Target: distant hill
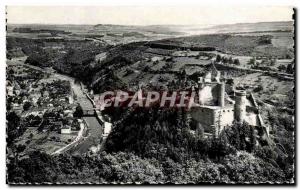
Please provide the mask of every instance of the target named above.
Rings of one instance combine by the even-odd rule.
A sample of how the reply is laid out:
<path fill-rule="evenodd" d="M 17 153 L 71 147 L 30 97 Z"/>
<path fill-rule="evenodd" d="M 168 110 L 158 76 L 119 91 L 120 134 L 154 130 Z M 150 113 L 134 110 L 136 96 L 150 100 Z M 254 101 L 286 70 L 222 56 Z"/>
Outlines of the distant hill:
<path fill-rule="evenodd" d="M 211 26 L 203 25 L 147 25 L 143 26 L 131 25 L 116 25 L 108 24 L 86 25 L 52 25 L 30 24 L 23 25 L 21 24 L 16 25 L 14 24 L 8 24 L 8 33 L 12 32 L 15 28 L 30 28 L 33 30 L 61 30 L 67 32 L 71 32 L 75 34 L 85 33 L 94 34 L 113 34 L 119 36 L 130 36 L 140 38 L 146 36 L 155 40 L 157 36 L 168 37 L 185 36 L 189 35 L 206 34 L 233 33 L 245 33 L 258 32 L 281 31 L 293 31 L 293 21 L 284 21 L 282 22 L 270 22 L 248 23 L 227 24 L 221 25 L 209 25 Z"/>
<path fill-rule="evenodd" d="M 140 26 L 130 25 L 120 25 L 102 24 L 98 24 L 94 26 L 94 28 L 96 31 L 107 32 L 122 33 L 137 32 L 149 34 L 149 33 L 152 34 L 171 35 L 183 35 L 184 33 L 177 29 L 181 27 L 179 26 L 159 25 Z"/>
<path fill-rule="evenodd" d="M 207 27 L 204 28 L 199 26 L 199 27 L 195 26 L 187 27 L 184 28 L 184 32 L 191 34 L 209 34 L 230 33 L 246 33 L 250 32 L 279 31 L 292 31 L 293 29 L 293 22 L 291 21 L 285 21 L 281 22 L 269 22 L 249 23 L 242 23 L 232 24 L 218 25 Z"/>
<path fill-rule="evenodd" d="M 139 26 L 119 25 L 99 24 L 94 26 L 95 29 L 99 31 L 106 32 L 110 31 L 122 33 L 127 32 L 132 32 L 132 31 L 136 32 L 157 34 L 172 35 L 183 35 L 206 34 L 232 33 L 268 32 L 271 31 L 293 31 L 293 21 L 283 21 L 281 22 L 269 22 L 249 23 L 245 23 L 229 24 L 209 26 L 205 25 L 159 25 Z"/>

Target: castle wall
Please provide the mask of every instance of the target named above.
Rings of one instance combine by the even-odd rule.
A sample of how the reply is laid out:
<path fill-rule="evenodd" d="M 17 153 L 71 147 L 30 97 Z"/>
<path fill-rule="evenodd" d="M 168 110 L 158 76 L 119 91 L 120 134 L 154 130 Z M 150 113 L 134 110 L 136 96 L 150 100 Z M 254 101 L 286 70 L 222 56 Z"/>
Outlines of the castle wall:
<path fill-rule="evenodd" d="M 212 129 L 211 125 L 215 125 L 215 121 L 217 120 L 217 114 L 216 110 L 204 107 L 192 107 L 191 110 L 191 117 L 196 121 L 203 127 L 205 132 L 213 132 L 214 129 Z"/>
<path fill-rule="evenodd" d="M 234 112 L 233 107 L 228 107 L 220 108 L 222 107 L 217 108 L 217 107 L 212 108 L 206 107 L 192 107 L 191 112 L 191 117 L 200 124 L 203 128 L 205 132 L 210 133 L 214 133 L 217 135 L 223 130 L 225 126 L 229 125 L 230 126 L 234 120 Z"/>
<path fill-rule="evenodd" d="M 217 85 L 218 91 L 218 105 L 222 107 L 226 106 L 225 105 L 225 85 L 224 83 L 220 83 Z"/>
<path fill-rule="evenodd" d="M 211 86 L 207 86 L 203 87 L 203 88 L 199 90 L 199 104 L 202 105 L 207 105 L 211 103 L 212 101 L 213 103 L 213 99 L 212 88 Z"/>
<path fill-rule="evenodd" d="M 218 103 L 220 95 L 220 89 L 219 91 L 220 86 L 216 83 L 215 84 L 211 83 L 212 84 L 205 84 L 205 86 L 199 90 L 199 104 L 202 105 L 216 105 L 214 104 Z"/>
<path fill-rule="evenodd" d="M 220 126 L 223 127 L 229 125 L 231 125 L 234 120 L 234 112 L 233 107 L 228 107 L 230 108 L 222 108 L 224 109 L 220 110 L 221 114 L 220 121 Z"/>
<path fill-rule="evenodd" d="M 224 108 L 224 107 L 217 111 L 216 116 L 217 119 L 215 123 L 216 128 L 215 130 L 215 134 L 218 136 L 223 129 L 227 126 L 231 126 L 234 120 L 234 112 L 233 107 L 228 107 Z"/>

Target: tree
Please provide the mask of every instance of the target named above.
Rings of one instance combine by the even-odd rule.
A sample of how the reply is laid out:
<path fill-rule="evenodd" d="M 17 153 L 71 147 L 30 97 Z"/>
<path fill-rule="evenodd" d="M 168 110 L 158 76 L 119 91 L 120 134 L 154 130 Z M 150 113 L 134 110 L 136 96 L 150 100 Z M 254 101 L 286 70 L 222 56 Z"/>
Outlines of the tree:
<path fill-rule="evenodd" d="M 229 64 L 233 64 L 233 60 L 232 57 L 229 57 L 228 62 Z"/>
<path fill-rule="evenodd" d="M 253 152 L 255 150 L 256 146 L 257 139 L 256 138 L 256 132 L 253 127 L 250 126 L 249 129 L 250 127 L 249 133 L 247 138 L 249 139 L 247 144 L 246 149 L 248 152 Z"/>
<path fill-rule="evenodd" d="M 24 103 L 23 107 L 24 111 L 28 111 L 31 106 L 32 106 L 31 102 L 28 102 L 28 101 Z"/>
<path fill-rule="evenodd" d="M 143 72 L 149 72 L 151 69 L 149 65 L 147 65 L 143 68 Z"/>
<path fill-rule="evenodd" d="M 274 66 L 276 63 L 276 59 L 271 59 L 270 64 L 270 66 Z"/>
<path fill-rule="evenodd" d="M 71 125 L 73 129 L 74 128 L 76 130 L 80 130 L 80 125 L 77 119 L 76 119 L 74 120 L 73 121 Z"/>
<path fill-rule="evenodd" d="M 20 153 L 22 153 L 26 148 L 26 146 L 24 145 L 17 145 L 13 144 L 15 145 L 11 146 L 11 149 L 13 153 L 14 159 L 14 164 L 17 165 L 17 161 L 18 163 Z"/>
<path fill-rule="evenodd" d="M 257 87 L 253 89 L 253 92 L 260 92 L 264 90 L 264 87 L 262 85 L 258 85 Z"/>
<path fill-rule="evenodd" d="M 227 84 L 231 86 L 235 85 L 234 84 L 234 80 L 231 78 L 230 78 L 226 81 L 226 85 Z"/>
<path fill-rule="evenodd" d="M 240 63 L 239 59 L 234 59 L 233 64 L 236 65 L 240 65 Z"/>
<path fill-rule="evenodd" d="M 227 136 L 223 130 L 218 138 L 213 138 L 210 146 L 208 151 L 209 153 L 210 158 L 214 158 L 213 159 L 217 158 L 217 160 L 219 160 L 225 156 L 234 152 L 235 152 L 235 149 L 231 146 L 230 145 Z"/>
<path fill-rule="evenodd" d="M 224 63 L 228 63 L 228 58 L 224 56 L 225 57 L 222 57 L 223 64 Z"/>
<path fill-rule="evenodd" d="M 281 169 L 275 167 L 271 164 L 253 156 L 253 155 L 248 153 L 244 151 L 240 151 L 237 155 L 229 155 L 225 157 L 222 161 L 222 165 L 226 168 L 226 172 L 230 178 L 230 181 L 241 182 L 248 182 L 252 183 L 258 181 L 262 183 L 266 182 L 271 181 L 283 182 L 284 178 L 284 175 Z"/>
<path fill-rule="evenodd" d="M 22 125 L 20 124 L 21 122 L 21 120 L 19 116 L 14 112 L 9 112 L 6 117 L 7 123 L 7 145 L 8 147 L 12 145 L 15 139 L 20 136 L 25 132 L 26 128 Z"/>
<path fill-rule="evenodd" d="M 196 138 L 199 139 L 205 138 L 204 137 L 204 129 L 201 125 L 200 123 L 196 123 L 196 131 L 195 135 L 196 133 Z"/>
<path fill-rule="evenodd" d="M 83 110 L 81 106 L 79 104 L 76 108 L 75 112 L 73 114 L 74 117 L 78 117 L 79 118 L 83 116 Z"/>
<path fill-rule="evenodd" d="M 18 154 L 23 152 L 26 148 L 26 146 L 24 145 L 17 145 L 16 148 L 16 150 Z"/>
<path fill-rule="evenodd" d="M 292 63 L 288 64 L 286 71 L 288 74 L 293 74 L 294 72 L 294 65 L 295 64 Z"/>
<path fill-rule="evenodd" d="M 279 67 L 278 65 L 278 70 L 281 72 L 283 72 L 287 70 L 286 66 L 284 65 L 280 65 Z"/>
<path fill-rule="evenodd" d="M 230 144 L 236 148 L 238 150 L 245 150 L 249 152 L 251 152 L 255 149 L 256 143 L 256 134 L 254 129 L 252 125 L 251 127 L 247 122 L 240 123 L 236 122 L 234 122 L 231 127 L 226 129 L 225 132 L 226 135 Z"/>
<path fill-rule="evenodd" d="M 220 62 L 221 60 L 221 56 L 218 54 L 216 57 L 216 62 Z"/>
<path fill-rule="evenodd" d="M 180 74 L 180 78 L 183 79 L 185 79 L 187 75 L 185 69 L 183 69 Z"/>
<path fill-rule="evenodd" d="M 44 66 L 48 64 L 50 60 L 50 56 L 44 51 L 40 52 L 37 52 L 39 53 L 35 52 L 30 54 L 26 60 L 25 63 L 28 63 L 35 66 Z"/>
<path fill-rule="evenodd" d="M 257 58 L 253 57 L 249 60 L 248 65 L 255 65 L 256 63 L 256 59 Z"/>

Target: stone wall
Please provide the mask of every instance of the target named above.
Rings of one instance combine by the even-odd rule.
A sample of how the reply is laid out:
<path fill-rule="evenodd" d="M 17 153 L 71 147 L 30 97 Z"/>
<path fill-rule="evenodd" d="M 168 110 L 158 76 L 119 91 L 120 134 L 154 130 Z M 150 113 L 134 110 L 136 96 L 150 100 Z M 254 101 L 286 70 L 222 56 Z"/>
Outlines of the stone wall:
<path fill-rule="evenodd" d="M 227 107 L 220 110 L 220 126 L 223 127 L 228 126 L 226 125 L 231 125 L 234 119 L 234 111 L 233 107 Z"/>
<path fill-rule="evenodd" d="M 216 115 L 216 110 L 210 108 L 202 107 L 192 107 L 191 110 L 191 116 L 196 122 L 200 123 L 204 130 L 204 132 L 210 133 L 208 132 L 213 132 L 213 129 L 211 129 L 211 125 L 214 125 L 217 118 Z"/>
<path fill-rule="evenodd" d="M 212 107 L 214 108 L 206 107 L 192 107 L 191 110 L 191 116 L 195 121 L 199 123 L 206 133 L 214 133 L 217 135 L 225 128 L 223 127 L 229 126 L 233 123 L 234 119 L 234 111 L 233 106 L 228 106 L 230 107 L 222 107 L 224 108 L 218 107 Z"/>
<path fill-rule="evenodd" d="M 199 89 L 199 104 L 202 105 L 218 105 L 219 101 L 220 92 L 219 91 L 220 85 L 219 87 L 217 83 L 213 83 L 209 84 L 203 84 L 205 85 L 204 87 Z"/>

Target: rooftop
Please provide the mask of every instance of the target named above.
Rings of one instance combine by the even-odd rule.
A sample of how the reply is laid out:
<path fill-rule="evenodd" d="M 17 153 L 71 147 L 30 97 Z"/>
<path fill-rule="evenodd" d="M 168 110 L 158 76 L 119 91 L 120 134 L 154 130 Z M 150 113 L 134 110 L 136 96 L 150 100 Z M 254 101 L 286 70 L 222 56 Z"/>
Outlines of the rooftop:
<path fill-rule="evenodd" d="M 229 104 L 223 107 L 219 106 L 215 106 L 201 105 L 197 103 L 196 103 L 192 105 L 194 106 L 192 107 L 200 107 L 204 108 L 211 109 L 215 110 L 222 109 L 232 108 L 234 106 L 231 104 Z"/>

